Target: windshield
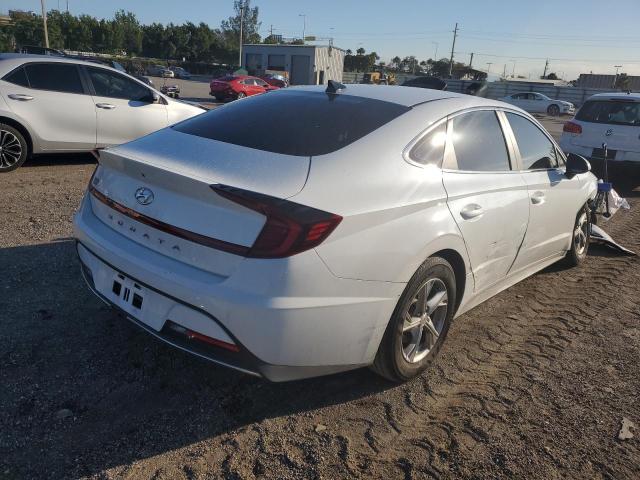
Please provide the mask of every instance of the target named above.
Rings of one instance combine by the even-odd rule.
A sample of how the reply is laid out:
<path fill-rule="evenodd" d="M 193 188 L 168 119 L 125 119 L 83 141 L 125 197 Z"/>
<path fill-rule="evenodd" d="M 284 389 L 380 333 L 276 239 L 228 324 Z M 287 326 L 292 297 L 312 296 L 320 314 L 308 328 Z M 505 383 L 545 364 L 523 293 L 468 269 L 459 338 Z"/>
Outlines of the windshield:
<path fill-rule="evenodd" d="M 377 129 L 410 109 L 399 104 L 349 95 L 330 95 L 323 92 L 309 92 L 284 89 L 226 105 L 187 120 L 173 127 L 177 131 L 224 142 L 275 153 L 300 156 L 312 156 L 330 153 L 346 146 Z"/>
<path fill-rule="evenodd" d="M 589 101 L 585 103 L 576 116 L 576 119 L 587 122 L 612 124 L 636 126 L 640 125 L 640 102 L 617 100 L 610 100 L 608 101 Z"/>

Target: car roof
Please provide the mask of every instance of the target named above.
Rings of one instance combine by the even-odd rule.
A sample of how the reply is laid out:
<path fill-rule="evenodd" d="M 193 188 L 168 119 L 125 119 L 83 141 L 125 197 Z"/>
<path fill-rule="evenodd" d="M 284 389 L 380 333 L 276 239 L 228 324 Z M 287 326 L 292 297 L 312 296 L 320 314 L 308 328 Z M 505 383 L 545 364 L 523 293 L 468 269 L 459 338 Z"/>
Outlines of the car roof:
<path fill-rule="evenodd" d="M 469 107 L 480 106 L 488 106 L 514 108 L 513 106 L 499 101 L 447 91 L 404 86 L 371 85 L 361 84 L 347 84 L 344 89 L 340 91 L 340 95 L 349 95 L 385 101 L 409 107 L 428 102 L 447 99 L 456 99 L 465 102 Z M 316 86 L 296 86 L 290 87 L 286 90 L 300 90 L 322 92 L 326 91 L 326 86 L 320 85 Z"/>
<path fill-rule="evenodd" d="M 631 101 L 640 101 L 640 92 L 632 92 L 628 93 L 624 92 L 612 92 L 610 93 L 604 93 L 596 94 L 588 98 L 587 100 L 601 100 L 612 99 L 616 100 L 627 99 Z"/>
<path fill-rule="evenodd" d="M 0 74 L 7 72 L 25 63 L 30 62 L 64 63 L 80 64 L 95 67 L 97 66 L 121 73 L 123 73 L 104 63 L 100 62 L 82 60 L 71 57 L 63 57 L 47 55 L 24 54 L 8 53 L 0 53 Z"/>

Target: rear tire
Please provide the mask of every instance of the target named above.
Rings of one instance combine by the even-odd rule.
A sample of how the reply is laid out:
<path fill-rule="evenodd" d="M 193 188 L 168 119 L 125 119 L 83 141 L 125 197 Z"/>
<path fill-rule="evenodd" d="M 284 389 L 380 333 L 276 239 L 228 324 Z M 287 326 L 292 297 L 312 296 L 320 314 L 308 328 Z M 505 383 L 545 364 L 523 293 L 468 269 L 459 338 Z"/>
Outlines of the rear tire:
<path fill-rule="evenodd" d="M 456 286 L 454 270 L 447 261 L 439 257 L 431 257 L 424 262 L 409 281 L 392 315 L 371 368 L 378 374 L 394 382 L 403 382 L 417 376 L 429 366 L 439 351 L 447 335 L 454 313 L 456 302 Z"/>
<path fill-rule="evenodd" d="M 586 258 L 589 246 L 590 238 L 590 229 L 591 215 L 588 207 L 585 205 L 577 214 L 572 233 L 572 237 L 571 246 L 565 257 L 565 262 L 567 266 L 574 267 L 579 266 Z"/>
<path fill-rule="evenodd" d="M 246 94 L 243 92 L 239 92 L 237 95 L 236 99 L 238 99 L 238 100 L 246 97 Z"/>
<path fill-rule="evenodd" d="M 28 145 L 23 135 L 16 129 L 9 125 L 0 123 L 0 173 L 4 173 L 12 171 L 21 166 L 26 160 L 28 153 Z"/>
<path fill-rule="evenodd" d="M 560 114 L 560 109 L 558 106 L 558 105 L 553 104 L 549 106 L 547 110 L 547 113 L 552 116 L 559 116 Z"/>

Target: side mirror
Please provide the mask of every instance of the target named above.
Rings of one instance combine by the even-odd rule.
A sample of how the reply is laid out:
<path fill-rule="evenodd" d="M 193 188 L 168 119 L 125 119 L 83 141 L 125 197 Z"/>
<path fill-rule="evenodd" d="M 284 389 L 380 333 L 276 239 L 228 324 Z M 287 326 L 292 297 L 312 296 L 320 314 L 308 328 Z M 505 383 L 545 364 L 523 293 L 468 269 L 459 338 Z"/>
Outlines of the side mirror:
<path fill-rule="evenodd" d="M 569 153 L 567 157 L 566 168 L 566 174 L 567 178 L 572 178 L 576 175 L 586 173 L 591 170 L 591 166 L 588 160 L 582 156 L 573 153 Z"/>
<path fill-rule="evenodd" d="M 159 103 L 160 101 L 160 97 L 158 93 L 154 92 L 152 92 L 152 103 Z"/>

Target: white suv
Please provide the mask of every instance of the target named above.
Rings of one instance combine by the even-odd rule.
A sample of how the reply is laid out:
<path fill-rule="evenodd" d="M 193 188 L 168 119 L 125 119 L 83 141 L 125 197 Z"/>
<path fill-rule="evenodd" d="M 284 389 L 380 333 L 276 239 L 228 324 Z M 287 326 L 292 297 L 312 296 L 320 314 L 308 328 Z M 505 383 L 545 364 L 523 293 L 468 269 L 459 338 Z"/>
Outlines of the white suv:
<path fill-rule="evenodd" d="M 19 54 L 0 54 L 0 173 L 16 169 L 31 155 L 92 150 L 126 142 L 204 112 L 202 108 L 168 98 L 135 78 L 111 68 L 94 63 L 59 57 Z"/>
<path fill-rule="evenodd" d="M 573 153 L 585 156 L 597 160 L 604 158 L 603 143 L 607 145 L 608 152 L 607 158 L 619 165 L 623 162 L 630 165 L 636 166 L 640 165 L 640 93 L 605 93 L 591 96 L 578 111 L 575 118 L 565 124 L 560 142 L 562 149 L 567 153 Z"/>

